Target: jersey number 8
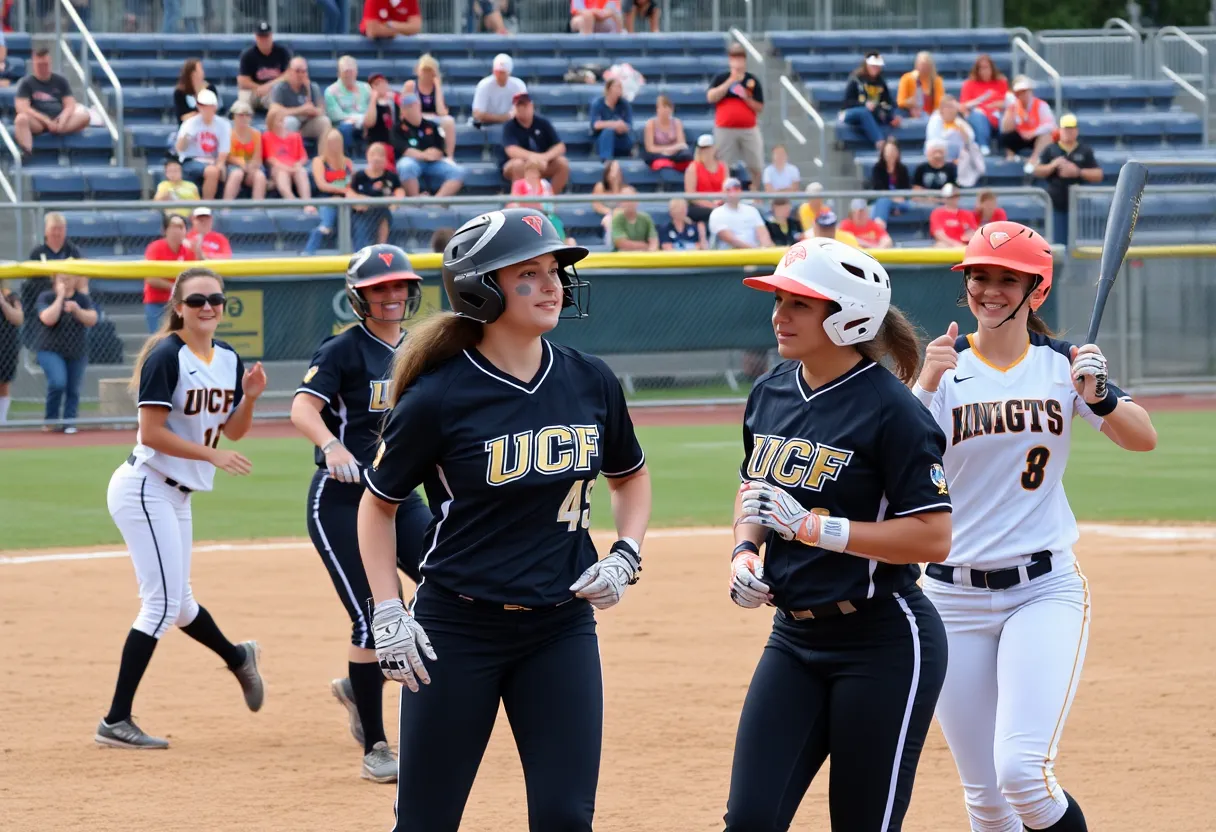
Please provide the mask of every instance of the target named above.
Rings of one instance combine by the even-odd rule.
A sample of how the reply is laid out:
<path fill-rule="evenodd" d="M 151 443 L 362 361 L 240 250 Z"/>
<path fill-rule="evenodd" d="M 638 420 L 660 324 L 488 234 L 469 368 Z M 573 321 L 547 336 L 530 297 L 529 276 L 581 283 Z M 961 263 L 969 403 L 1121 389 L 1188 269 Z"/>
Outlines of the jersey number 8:
<path fill-rule="evenodd" d="M 573 532 L 579 528 L 588 529 L 590 521 L 591 497 L 596 480 L 595 479 L 574 481 L 561 504 L 556 519 L 559 523 L 563 522 L 567 524 L 568 531 Z"/>
<path fill-rule="evenodd" d="M 1050 450 L 1043 446 L 1034 446 L 1027 454 L 1027 466 L 1021 475 L 1021 486 L 1027 490 L 1035 490 L 1043 484 L 1045 477 L 1045 468 L 1050 456 Z"/>

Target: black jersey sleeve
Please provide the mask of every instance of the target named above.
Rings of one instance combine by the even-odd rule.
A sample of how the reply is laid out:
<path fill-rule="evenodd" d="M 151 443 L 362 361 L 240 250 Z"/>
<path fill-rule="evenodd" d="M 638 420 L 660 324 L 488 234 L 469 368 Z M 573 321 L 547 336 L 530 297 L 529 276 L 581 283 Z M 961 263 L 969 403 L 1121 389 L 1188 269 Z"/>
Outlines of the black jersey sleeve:
<path fill-rule="evenodd" d="M 172 409 L 173 397 L 180 377 L 179 351 L 180 347 L 170 338 L 156 345 L 149 353 L 140 371 L 138 398 L 138 407 L 157 406 Z"/>
<path fill-rule="evenodd" d="M 598 361 L 597 365 L 603 375 L 607 399 L 606 436 L 604 442 L 601 471 L 606 478 L 624 477 L 637 471 L 645 462 L 645 455 L 639 443 L 620 382 L 603 361 Z"/>
<path fill-rule="evenodd" d="M 888 504 L 883 516 L 890 518 L 927 512 L 952 510 L 943 462 L 947 439 L 927 409 L 902 386 L 884 405 L 878 447 L 885 496 Z"/>
<path fill-rule="evenodd" d="M 340 390 L 343 362 L 343 352 L 340 348 L 341 342 L 338 338 L 331 336 L 321 343 L 314 355 L 295 394 L 306 393 L 316 397 L 329 404 L 338 394 Z"/>
<path fill-rule="evenodd" d="M 739 470 L 741 483 L 753 478 L 748 474 L 748 467 L 754 450 L 755 440 L 754 433 L 751 427 L 751 415 L 753 411 L 753 404 L 758 386 L 753 386 L 747 398 L 742 425 L 743 455 Z"/>
<path fill-rule="evenodd" d="M 239 406 L 243 398 L 243 381 L 244 369 L 243 362 L 239 354 L 233 351 L 236 358 L 236 366 L 234 388 L 235 393 L 233 407 L 234 409 Z"/>
<path fill-rule="evenodd" d="M 441 412 L 441 398 L 433 395 L 424 379 L 406 389 L 386 419 L 379 446 L 371 467 L 365 470 L 365 480 L 368 487 L 376 496 L 388 502 L 399 503 L 407 499 L 436 465 L 442 449 L 441 435 L 442 429 L 437 415 Z"/>

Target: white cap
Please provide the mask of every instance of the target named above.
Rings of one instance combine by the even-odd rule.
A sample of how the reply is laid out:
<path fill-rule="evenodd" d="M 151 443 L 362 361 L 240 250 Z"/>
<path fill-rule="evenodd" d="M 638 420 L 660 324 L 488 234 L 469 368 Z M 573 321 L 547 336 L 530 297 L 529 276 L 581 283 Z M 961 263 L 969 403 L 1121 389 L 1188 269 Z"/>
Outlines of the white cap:
<path fill-rule="evenodd" d="M 941 195 L 945 198 L 949 198 L 958 196 L 958 189 L 953 183 L 946 183 L 941 190 Z"/>
<path fill-rule="evenodd" d="M 821 193 L 824 189 L 822 183 L 818 182 L 811 182 L 806 188 L 805 190 L 807 194 L 816 194 Z"/>
<path fill-rule="evenodd" d="M 885 62 L 881 55 L 875 54 L 876 55 L 871 55 L 865 59 L 866 66 L 878 67 L 880 68 L 885 66 Z"/>
<path fill-rule="evenodd" d="M 216 95 L 211 89 L 205 89 L 196 94 L 196 101 L 198 105 L 205 106 L 218 106 L 218 100 Z"/>
<path fill-rule="evenodd" d="M 1025 90 L 1035 90 L 1035 81 L 1024 75 L 1019 75 L 1014 80 L 1012 88 L 1013 92 L 1019 92 Z"/>
<path fill-rule="evenodd" d="M 853 212 L 866 209 L 868 208 L 868 202 L 863 198 L 855 198 L 850 203 L 850 211 Z"/>
<path fill-rule="evenodd" d="M 700 135 L 697 140 L 697 147 L 701 148 L 714 146 L 714 138 L 712 134 L 705 133 Z"/>
<path fill-rule="evenodd" d="M 212 215 L 212 209 L 205 206 L 201 206 L 194 209 L 192 213 L 192 217 L 204 217 L 202 216 L 211 217 Z"/>
<path fill-rule="evenodd" d="M 494 57 L 492 65 L 493 72 L 501 70 L 510 74 L 513 70 L 513 59 L 509 54 L 503 53 L 499 53 Z"/>

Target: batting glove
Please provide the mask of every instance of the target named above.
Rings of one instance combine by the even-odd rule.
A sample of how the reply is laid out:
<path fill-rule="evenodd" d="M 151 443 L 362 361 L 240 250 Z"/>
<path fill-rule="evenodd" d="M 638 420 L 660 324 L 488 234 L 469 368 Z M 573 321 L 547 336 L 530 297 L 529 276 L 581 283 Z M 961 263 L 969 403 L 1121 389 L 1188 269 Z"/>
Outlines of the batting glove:
<path fill-rule="evenodd" d="M 623 595 L 626 586 L 637 583 L 641 571 L 640 548 L 636 541 L 629 538 L 622 538 L 614 543 L 608 556 L 598 561 L 586 570 L 570 588 L 577 596 L 587 600 L 598 609 L 606 609 L 618 603 Z"/>
<path fill-rule="evenodd" d="M 337 481 L 345 483 L 359 483 L 361 479 L 361 472 L 357 462 L 353 456 L 337 439 L 333 439 L 322 448 L 329 475 Z"/>
<path fill-rule="evenodd" d="M 1094 377 L 1093 398 L 1095 402 L 1105 398 L 1107 392 L 1108 370 L 1107 358 L 1094 346 L 1093 351 L 1085 352 L 1078 352 L 1071 366 L 1071 375 L 1074 381 L 1085 386 L 1083 381 L 1086 376 Z"/>
<path fill-rule="evenodd" d="M 403 684 L 413 692 L 419 691 L 419 680 L 423 684 L 430 684 L 430 677 L 422 660 L 422 653 L 433 662 L 437 657 L 423 628 L 405 608 L 401 600 L 395 598 L 377 604 L 374 610 L 372 631 L 379 664 L 386 678 Z"/>
<path fill-rule="evenodd" d="M 738 554 L 731 563 L 732 573 L 730 588 L 730 598 L 739 606 L 750 609 L 757 608 L 771 601 L 771 587 L 763 582 L 764 568 L 762 560 L 759 555 L 744 550 Z"/>
<path fill-rule="evenodd" d="M 799 502 L 781 488 L 762 481 L 746 481 L 741 487 L 740 492 L 742 513 L 737 523 L 758 525 L 774 531 L 786 541 L 796 540 L 809 546 L 819 546 L 819 517 L 805 509 Z"/>

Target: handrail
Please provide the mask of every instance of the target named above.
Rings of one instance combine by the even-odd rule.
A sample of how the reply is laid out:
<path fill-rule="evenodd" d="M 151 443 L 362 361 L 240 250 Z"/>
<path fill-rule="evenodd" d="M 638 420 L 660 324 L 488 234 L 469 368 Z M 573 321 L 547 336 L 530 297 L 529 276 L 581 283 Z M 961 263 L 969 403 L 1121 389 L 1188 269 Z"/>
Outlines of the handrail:
<path fill-rule="evenodd" d="M 1140 48 L 1135 51 L 1136 58 L 1135 77 L 1140 78 L 1145 77 L 1145 59 L 1144 55 L 1147 45 L 1143 33 L 1127 21 L 1118 17 L 1112 17 L 1105 21 L 1102 28 L 1106 30 L 1121 29 L 1134 37 Z"/>
<path fill-rule="evenodd" d="M 17 145 L 7 127 L 0 120 L 0 140 L 14 160 L 13 171 L 13 177 L 16 181 L 16 190 L 14 202 L 20 202 L 23 197 L 23 166 L 21 149 Z M 12 193 L 11 184 L 7 192 Z"/>
<path fill-rule="evenodd" d="M 1199 100 L 1202 111 L 1202 144 L 1207 147 L 1209 140 L 1209 119 L 1210 107 L 1207 95 L 1198 89 L 1173 70 L 1163 64 L 1159 67 L 1163 74 L 1179 86 L 1186 92 Z"/>
<path fill-rule="evenodd" d="M 125 166 L 126 142 L 124 123 L 124 97 L 121 84 L 112 68 L 73 5 L 69 0 L 58 0 L 58 9 L 66 11 L 69 18 L 79 31 L 83 40 L 82 55 L 87 60 L 87 54 L 91 53 L 112 87 L 114 96 L 115 117 L 112 121 L 100 99 L 92 89 L 91 73 L 87 73 L 71 55 L 65 40 L 61 39 L 60 43 L 82 74 L 82 81 L 102 115 L 111 134 L 115 139 L 115 155 L 118 166 Z M 56 19 L 59 28 L 59 16 L 57 12 Z"/>
<path fill-rule="evenodd" d="M 1012 55 L 1013 61 L 1013 72 L 1016 77 L 1018 73 L 1018 53 L 1020 49 L 1043 70 L 1053 82 L 1055 97 L 1055 115 L 1058 119 L 1063 111 L 1063 105 L 1062 84 L 1060 74 L 1021 37 L 1014 37 L 1011 42 L 1013 49 Z"/>
<path fill-rule="evenodd" d="M 733 38 L 742 45 L 749 55 L 749 57 L 759 65 L 763 66 L 765 62 L 764 56 L 737 27 L 731 27 L 728 31 Z"/>
<path fill-rule="evenodd" d="M 1209 89 L 1211 81 L 1210 74 L 1210 57 L 1208 49 L 1179 27 L 1175 26 L 1166 26 L 1157 31 L 1153 46 L 1154 59 L 1162 73 L 1179 85 L 1188 93 L 1200 99 L 1203 113 L 1202 135 L 1204 146 L 1208 144 L 1209 136 L 1208 117 L 1210 112 Z M 1161 47 L 1162 38 L 1167 37 L 1176 37 L 1196 52 L 1200 59 L 1200 88 L 1196 88 L 1184 79 L 1181 75 L 1165 65 Z"/>
<path fill-rule="evenodd" d="M 114 122 L 96 92 L 88 82 L 87 74 L 73 54 L 70 47 L 65 40 L 60 40 L 59 45 L 63 56 L 69 65 L 79 78 L 89 100 L 99 112 L 103 122 L 116 146 L 120 143 L 121 135 Z M 121 159 L 118 164 L 122 165 Z"/>
<path fill-rule="evenodd" d="M 822 168 L 826 162 L 827 151 L 826 126 L 823 118 L 802 93 L 785 74 L 778 79 L 781 87 L 780 94 L 780 115 L 784 126 L 802 145 L 807 143 L 800 130 L 790 121 L 789 116 L 788 99 L 792 98 L 819 130 L 819 156 L 813 160 L 817 167 Z"/>

